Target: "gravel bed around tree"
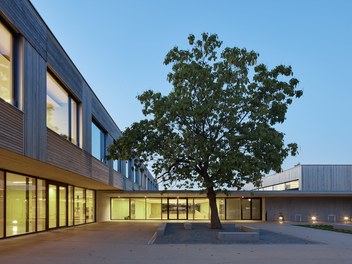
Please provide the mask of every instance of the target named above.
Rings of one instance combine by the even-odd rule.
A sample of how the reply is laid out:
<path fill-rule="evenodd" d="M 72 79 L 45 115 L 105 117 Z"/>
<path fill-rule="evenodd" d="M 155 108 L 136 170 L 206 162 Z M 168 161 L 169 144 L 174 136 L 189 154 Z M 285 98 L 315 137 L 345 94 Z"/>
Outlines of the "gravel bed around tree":
<path fill-rule="evenodd" d="M 165 232 L 165 236 L 158 236 L 154 242 L 154 244 L 238 244 L 239 242 L 225 241 L 218 240 L 216 237 L 218 231 L 225 232 L 240 232 L 239 228 L 240 224 L 236 225 L 232 224 L 223 224 L 223 229 L 221 230 L 210 229 L 209 224 L 205 223 L 192 223 L 192 230 L 185 230 L 183 223 L 168 223 Z M 315 242 L 284 234 L 272 232 L 264 229 L 259 230 L 260 237 L 259 241 L 255 242 L 242 242 L 240 243 L 270 244 L 318 244 Z"/>

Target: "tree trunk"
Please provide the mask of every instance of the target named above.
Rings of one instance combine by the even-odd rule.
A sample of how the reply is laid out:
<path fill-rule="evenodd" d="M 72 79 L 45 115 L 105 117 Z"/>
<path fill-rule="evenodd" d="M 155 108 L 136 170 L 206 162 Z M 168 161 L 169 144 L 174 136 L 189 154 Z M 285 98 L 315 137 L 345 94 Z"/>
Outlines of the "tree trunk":
<path fill-rule="evenodd" d="M 208 187 L 207 190 L 207 196 L 209 200 L 209 202 L 211 213 L 211 221 L 210 228 L 213 229 L 222 229 L 222 225 L 219 218 L 217 206 L 216 201 L 216 194 L 212 187 Z"/>

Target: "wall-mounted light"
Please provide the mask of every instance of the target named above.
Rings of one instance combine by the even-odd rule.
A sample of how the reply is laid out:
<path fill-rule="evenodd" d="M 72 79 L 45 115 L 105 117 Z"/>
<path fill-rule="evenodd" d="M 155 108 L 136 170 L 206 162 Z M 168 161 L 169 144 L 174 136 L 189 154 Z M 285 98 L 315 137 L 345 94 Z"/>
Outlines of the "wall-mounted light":
<path fill-rule="evenodd" d="M 316 216 L 312 216 L 311 219 L 313 223 L 316 223 L 317 219 L 317 217 Z"/>
<path fill-rule="evenodd" d="M 350 219 L 348 216 L 346 216 L 343 218 L 345 223 L 348 223 Z"/>
<path fill-rule="evenodd" d="M 284 218 L 281 214 L 278 218 L 279 223 L 283 223 L 284 222 Z"/>

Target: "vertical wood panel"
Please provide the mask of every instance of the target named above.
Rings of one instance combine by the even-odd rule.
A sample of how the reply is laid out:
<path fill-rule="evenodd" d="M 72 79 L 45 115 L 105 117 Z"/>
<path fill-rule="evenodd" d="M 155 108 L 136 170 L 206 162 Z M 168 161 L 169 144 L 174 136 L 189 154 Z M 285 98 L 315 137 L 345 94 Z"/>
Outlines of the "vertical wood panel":
<path fill-rule="evenodd" d="M 31 45 L 27 41 L 23 41 L 23 74 L 24 114 L 24 123 L 25 131 L 24 135 L 25 139 L 25 155 L 29 157 L 43 161 L 46 159 L 46 113 L 46 63 Z"/>

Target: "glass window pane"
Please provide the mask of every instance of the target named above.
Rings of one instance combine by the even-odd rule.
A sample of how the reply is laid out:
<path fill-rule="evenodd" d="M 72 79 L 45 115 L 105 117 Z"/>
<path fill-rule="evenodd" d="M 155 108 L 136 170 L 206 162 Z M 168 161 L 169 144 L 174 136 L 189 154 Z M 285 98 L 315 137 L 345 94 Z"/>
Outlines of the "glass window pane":
<path fill-rule="evenodd" d="M 164 198 L 162 200 L 162 219 L 168 219 L 168 199 Z"/>
<path fill-rule="evenodd" d="M 67 214 L 67 200 L 66 195 L 67 190 L 66 187 L 60 186 L 59 189 L 59 226 L 61 227 L 66 226 Z"/>
<path fill-rule="evenodd" d="M 4 235 L 4 186 L 4 172 L 2 171 L 0 171 L 0 237 L 1 239 Z"/>
<path fill-rule="evenodd" d="M 13 86 L 12 55 L 13 51 L 12 50 L 13 42 L 13 38 L 11 33 L 5 27 L 1 22 L 0 24 L 0 98 L 4 99 L 6 102 L 13 103 Z"/>
<path fill-rule="evenodd" d="M 126 220 L 130 219 L 129 210 L 129 199 L 127 198 L 114 198 L 112 199 L 111 200 L 111 219 L 114 220 Z"/>
<path fill-rule="evenodd" d="M 95 220 L 95 192 L 92 190 L 86 190 L 86 223 L 94 222 Z"/>
<path fill-rule="evenodd" d="M 78 145 L 78 123 L 79 125 L 78 116 L 78 107 L 76 102 L 72 99 L 70 100 L 71 104 L 71 142 L 75 144 L 76 145 Z"/>
<path fill-rule="evenodd" d="M 46 229 L 46 184 L 45 180 L 38 179 L 37 182 L 37 231 L 42 231 Z"/>
<path fill-rule="evenodd" d="M 131 198 L 131 219 L 136 220 L 140 220 L 145 219 L 145 199 L 143 198 L 139 199 L 135 198 Z"/>
<path fill-rule="evenodd" d="M 35 197 L 35 179 L 12 173 L 6 173 L 6 232 L 7 236 L 17 235 L 35 231 L 35 212 L 36 208 Z"/>
<path fill-rule="evenodd" d="M 227 199 L 226 200 L 226 219 L 231 220 L 241 220 L 241 200 L 238 198 L 229 198 Z"/>
<path fill-rule="evenodd" d="M 49 184 L 48 189 L 49 187 L 49 192 L 48 196 L 49 200 L 48 205 L 49 223 L 49 228 L 56 228 L 57 226 L 57 186 L 55 185 Z"/>
<path fill-rule="evenodd" d="M 242 219 L 245 220 L 250 220 L 251 218 L 251 199 L 242 199 L 241 204 L 242 202 Z"/>
<path fill-rule="evenodd" d="M 224 198 L 217 198 L 216 200 L 217 206 L 219 217 L 222 220 L 226 219 L 225 218 L 225 202 Z"/>
<path fill-rule="evenodd" d="M 210 215 L 209 204 L 209 202 L 207 198 L 195 198 L 194 201 L 194 219 L 197 220 L 207 219 L 208 220 Z"/>
<path fill-rule="evenodd" d="M 160 198 L 156 198 L 152 199 L 148 198 L 147 200 L 146 198 L 146 205 L 147 215 L 147 219 L 161 219 L 161 200 Z"/>
<path fill-rule="evenodd" d="M 74 224 L 76 225 L 85 223 L 85 192 L 83 188 L 74 187 Z"/>
<path fill-rule="evenodd" d="M 47 127 L 54 131 L 65 138 L 69 140 L 69 127 L 68 116 L 69 118 L 68 111 L 69 111 L 68 104 L 69 100 L 67 92 L 63 89 L 61 85 L 54 79 L 52 75 L 48 73 L 47 76 Z"/>
<path fill-rule="evenodd" d="M 192 220 L 193 218 L 194 220 L 194 209 L 193 198 L 188 198 L 188 219 Z"/>
<path fill-rule="evenodd" d="M 261 199 L 252 199 L 252 220 L 261 220 Z"/>
<path fill-rule="evenodd" d="M 73 214 L 74 216 L 73 210 L 74 194 L 73 190 L 73 186 L 68 186 L 68 226 L 72 226 L 73 224 Z"/>
<path fill-rule="evenodd" d="M 101 131 L 93 121 L 92 124 L 92 156 L 93 156 L 99 160 L 101 160 L 102 155 L 101 150 Z"/>
<path fill-rule="evenodd" d="M 178 219 L 182 220 L 187 219 L 187 199 L 181 198 L 183 199 L 179 198 L 181 199 L 178 199 Z"/>

